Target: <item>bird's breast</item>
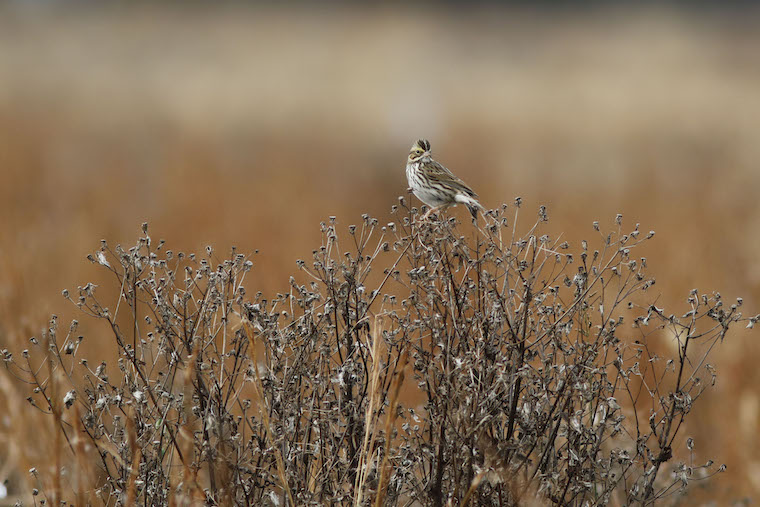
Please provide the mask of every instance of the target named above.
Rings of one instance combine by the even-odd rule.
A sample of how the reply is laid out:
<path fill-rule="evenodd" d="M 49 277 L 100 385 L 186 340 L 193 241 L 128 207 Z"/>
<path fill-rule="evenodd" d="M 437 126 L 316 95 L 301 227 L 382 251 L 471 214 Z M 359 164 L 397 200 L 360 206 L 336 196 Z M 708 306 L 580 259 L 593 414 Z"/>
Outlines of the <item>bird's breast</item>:
<path fill-rule="evenodd" d="M 417 162 L 408 162 L 406 166 L 406 174 L 409 186 L 413 186 L 414 177 L 413 176 L 413 172 L 418 168 L 416 167 L 420 164 Z"/>

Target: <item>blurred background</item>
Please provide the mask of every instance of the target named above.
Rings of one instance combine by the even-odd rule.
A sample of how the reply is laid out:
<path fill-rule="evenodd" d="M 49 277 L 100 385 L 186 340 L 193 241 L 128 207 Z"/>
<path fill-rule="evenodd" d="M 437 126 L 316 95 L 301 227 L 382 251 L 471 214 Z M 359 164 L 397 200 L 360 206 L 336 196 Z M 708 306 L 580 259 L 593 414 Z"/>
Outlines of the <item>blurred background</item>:
<path fill-rule="evenodd" d="M 521 196 L 530 221 L 539 205 L 547 205 L 552 227 L 573 245 L 593 236 L 593 220 L 611 229 L 616 212 L 623 214 L 626 227 L 658 231 L 645 250 L 662 304 L 679 314 L 690 288 L 720 291 L 727 300 L 743 296 L 747 316 L 760 312 L 760 208 L 760 10 L 751 3 L 706 4 L 607 3 L 558 8 L 548 2 L 532 7 L 495 4 L 350 7 L 341 3 L 296 7 L 183 4 L 0 2 L 0 347 L 19 353 L 56 312 L 63 320 L 78 317 L 59 293 L 96 280 L 101 272 L 84 259 L 105 239 L 111 244 L 135 242 L 143 221 L 175 251 L 198 251 L 210 243 L 221 255 L 235 245 L 242 253 L 258 250 L 248 294 L 284 287 L 299 258 L 307 258 L 320 241 L 319 221 L 334 214 L 342 226 L 358 222 L 363 212 L 389 222 L 391 206 L 407 187 L 403 166 L 411 143 L 420 136 L 430 139 L 435 157 L 474 187 L 488 208 Z M 727 473 L 696 486 L 690 498 L 722 504 L 747 501 L 760 495 L 759 421 L 760 347 L 751 332 L 737 329 L 712 355 L 718 383 L 698 404 L 684 435 L 696 438 L 695 462 L 727 463 Z M 51 421 L 26 404 L 27 387 L 0 371 L 0 479 L 10 496 L 28 492 L 33 485 L 27 470 L 43 461 L 52 436 Z"/>

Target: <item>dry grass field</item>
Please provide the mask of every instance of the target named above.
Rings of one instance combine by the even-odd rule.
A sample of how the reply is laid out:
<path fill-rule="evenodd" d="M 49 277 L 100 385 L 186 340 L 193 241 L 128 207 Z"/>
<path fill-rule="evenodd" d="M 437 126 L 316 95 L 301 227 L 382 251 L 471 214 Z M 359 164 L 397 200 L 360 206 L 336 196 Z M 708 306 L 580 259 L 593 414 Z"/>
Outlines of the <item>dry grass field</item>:
<path fill-rule="evenodd" d="M 320 242 L 319 222 L 334 214 L 340 227 L 358 222 L 365 212 L 389 222 L 390 208 L 407 189 L 403 168 L 409 146 L 418 137 L 430 138 L 435 156 L 471 185 L 489 208 L 521 196 L 528 211 L 547 205 L 553 232 L 574 244 L 591 233 L 593 220 L 612 225 L 616 212 L 658 235 L 645 249 L 662 304 L 681 309 L 690 288 L 720 291 L 728 300 L 743 296 L 747 315 L 760 313 L 760 121 L 760 12 L 751 8 L 696 11 L 662 8 L 568 11 L 480 8 L 469 11 L 385 8 L 214 8 L 96 7 L 16 2 L 0 5 L 0 347 L 19 354 L 55 312 L 63 322 L 79 316 L 59 294 L 87 282 L 108 283 L 86 258 L 104 240 L 131 244 L 146 220 L 155 238 L 165 238 L 176 250 L 259 251 L 246 284 L 249 293 L 276 291 Z M 683 434 L 694 437 L 696 456 L 727 464 L 727 472 L 692 488 L 692 498 L 722 504 L 760 496 L 760 345 L 751 331 L 736 330 L 712 355 L 718 383 L 696 406 Z M 25 402 L 30 389 L 3 370 L 0 374 L 0 480 L 7 480 L 9 495 L 25 497 L 33 486 L 28 468 L 44 469 L 53 440 L 51 421 Z M 88 358 L 110 353 L 112 345 L 87 342 Z M 464 209 L 453 212 L 466 223 Z"/>

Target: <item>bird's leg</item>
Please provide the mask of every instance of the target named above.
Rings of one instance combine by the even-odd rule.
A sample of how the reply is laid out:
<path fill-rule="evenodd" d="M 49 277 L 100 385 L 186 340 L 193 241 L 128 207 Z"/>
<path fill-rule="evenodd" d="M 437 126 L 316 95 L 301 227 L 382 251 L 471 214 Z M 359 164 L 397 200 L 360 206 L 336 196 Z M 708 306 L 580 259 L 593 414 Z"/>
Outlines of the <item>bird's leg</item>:
<path fill-rule="evenodd" d="M 442 207 L 440 206 L 436 206 L 438 207 L 433 207 L 429 209 L 428 210 L 421 218 L 421 220 L 427 220 L 430 214 L 440 209 Z"/>

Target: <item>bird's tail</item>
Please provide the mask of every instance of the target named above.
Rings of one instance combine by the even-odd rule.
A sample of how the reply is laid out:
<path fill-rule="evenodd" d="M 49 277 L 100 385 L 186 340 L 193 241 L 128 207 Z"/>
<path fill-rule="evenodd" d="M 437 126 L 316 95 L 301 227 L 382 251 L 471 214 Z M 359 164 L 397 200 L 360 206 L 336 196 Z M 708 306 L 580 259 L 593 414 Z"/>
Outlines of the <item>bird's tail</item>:
<path fill-rule="evenodd" d="M 477 220 L 478 211 L 484 211 L 485 209 L 476 199 L 468 195 L 464 194 L 460 194 L 456 196 L 456 201 L 465 204 L 473 217 L 474 220 Z"/>

